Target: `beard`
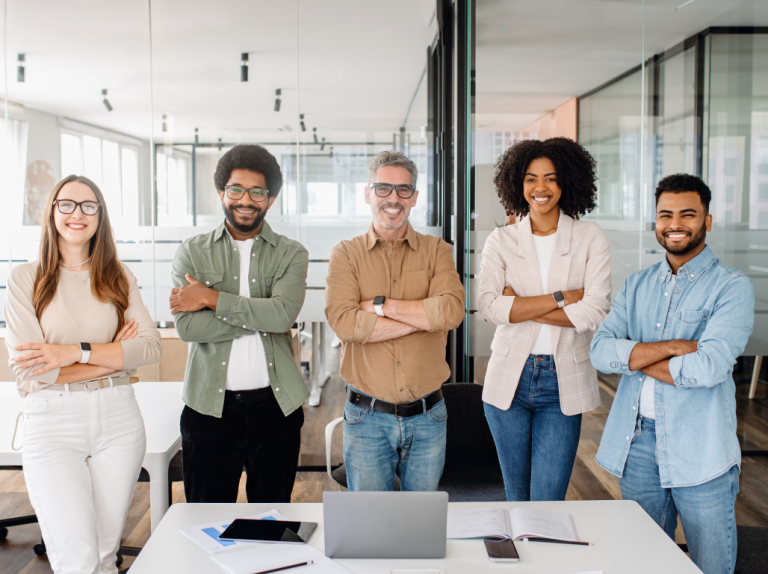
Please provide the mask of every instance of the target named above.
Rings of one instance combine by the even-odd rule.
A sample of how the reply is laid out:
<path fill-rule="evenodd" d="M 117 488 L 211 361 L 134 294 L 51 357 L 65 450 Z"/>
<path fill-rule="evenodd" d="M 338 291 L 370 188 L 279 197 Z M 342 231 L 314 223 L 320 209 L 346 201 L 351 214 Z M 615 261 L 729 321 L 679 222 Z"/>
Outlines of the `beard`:
<path fill-rule="evenodd" d="M 401 228 L 407 221 L 409 214 L 404 205 L 397 203 L 388 202 L 377 206 L 374 204 L 371 205 L 374 218 L 378 221 L 380 225 L 386 229 L 393 230 Z M 383 220 L 380 216 L 380 213 L 386 208 L 392 208 L 401 209 L 403 214 L 403 218 L 401 222 L 394 225 Z"/>
<path fill-rule="evenodd" d="M 236 221 L 234 209 L 240 206 L 236 204 L 231 206 L 229 209 L 222 203 L 224 214 L 227 221 L 235 230 L 241 233 L 249 233 L 258 229 L 261 225 L 265 217 L 267 212 L 264 208 L 257 207 L 253 209 L 259 210 L 252 223 L 243 224 Z"/>
<path fill-rule="evenodd" d="M 672 246 L 668 245 L 665 236 L 657 233 L 657 242 L 669 253 L 675 255 L 683 255 L 694 250 L 704 243 L 706 238 L 706 220 L 700 229 L 691 235 L 687 243 L 677 246 Z"/>

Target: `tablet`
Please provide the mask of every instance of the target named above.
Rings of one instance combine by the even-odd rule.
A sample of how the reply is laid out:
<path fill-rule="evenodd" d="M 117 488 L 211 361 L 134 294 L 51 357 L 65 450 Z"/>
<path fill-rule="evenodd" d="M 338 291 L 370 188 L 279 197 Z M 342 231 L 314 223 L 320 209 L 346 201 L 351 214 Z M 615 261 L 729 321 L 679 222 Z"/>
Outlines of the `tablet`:
<path fill-rule="evenodd" d="M 317 526 L 317 523 L 250 519 L 237 519 L 218 537 L 223 540 L 238 540 L 260 542 L 306 543 Z"/>

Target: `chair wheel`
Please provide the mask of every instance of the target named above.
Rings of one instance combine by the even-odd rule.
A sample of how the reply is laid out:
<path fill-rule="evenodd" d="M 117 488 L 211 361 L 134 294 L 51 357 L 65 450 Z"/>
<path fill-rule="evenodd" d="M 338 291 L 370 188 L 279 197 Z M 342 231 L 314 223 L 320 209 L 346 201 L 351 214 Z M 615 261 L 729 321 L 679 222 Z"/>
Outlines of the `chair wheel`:
<path fill-rule="evenodd" d="M 4 528 L 0 528 L 0 540 L 6 539 L 8 534 L 8 529 L 3 527 Z"/>
<path fill-rule="evenodd" d="M 33 546 L 34 553 L 38 556 L 42 556 L 47 553 L 46 552 L 46 548 L 44 542 L 41 542 Z"/>
<path fill-rule="evenodd" d="M 116 558 L 116 566 L 119 567 L 123 562 L 123 556 L 119 553 L 117 553 Z"/>

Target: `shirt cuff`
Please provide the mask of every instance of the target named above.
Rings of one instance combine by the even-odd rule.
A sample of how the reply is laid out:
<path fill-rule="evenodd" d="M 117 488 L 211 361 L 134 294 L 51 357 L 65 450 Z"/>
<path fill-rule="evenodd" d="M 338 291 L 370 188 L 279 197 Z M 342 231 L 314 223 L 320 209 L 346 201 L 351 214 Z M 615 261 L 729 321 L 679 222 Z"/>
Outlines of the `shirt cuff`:
<path fill-rule="evenodd" d="M 501 295 L 495 299 L 492 305 L 492 316 L 499 322 L 496 324 L 508 324 L 512 306 L 516 297 L 514 296 L 505 296 Z"/>
<path fill-rule="evenodd" d="M 236 312 L 236 306 L 238 297 L 229 293 L 219 292 L 215 313 L 217 318 L 225 323 L 232 325 L 236 325 L 237 323 L 234 316 Z"/>
<path fill-rule="evenodd" d="M 432 331 L 441 331 L 445 330 L 445 320 L 443 300 L 442 296 L 437 296 L 424 299 L 423 302 L 425 309 L 426 315 Z"/>
<path fill-rule="evenodd" d="M 353 340 L 355 343 L 362 344 L 366 343 L 372 333 L 378 318 L 377 314 L 360 310 L 356 313 L 355 320 L 355 326 Z"/>
<path fill-rule="evenodd" d="M 624 339 L 616 339 L 616 355 L 619 361 L 611 362 L 611 367 L 622 371 L 627 374 L 634 375 L 637 371 L 630 370 L 629 363 L 629 358 L 637 342 Z"/>
<path fill-rule="evenodd" d="M 684 356 L 675 356 L 670 358 L 668 366 L 672 378 L 676 387 L 685 388 L 693 386 L 698 382 L 695 378 L 685 378 L 682 373 L 683 362 Z"/>

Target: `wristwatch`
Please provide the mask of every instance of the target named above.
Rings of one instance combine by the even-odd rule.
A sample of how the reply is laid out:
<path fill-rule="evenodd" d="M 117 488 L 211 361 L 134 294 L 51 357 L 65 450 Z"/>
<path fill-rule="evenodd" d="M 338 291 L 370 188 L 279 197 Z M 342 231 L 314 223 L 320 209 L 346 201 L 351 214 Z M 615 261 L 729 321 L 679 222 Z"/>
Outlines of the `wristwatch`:
<path fill-rule="evenodd" d="M 385 315 L 383 309 L 383 305 L 385 301 L 385 296 L 378 296 L 374 298 L 373 304 L 376 314 L 382 317 L 386 316 Z"/>
<path fill-rule="evenodd" d="M 553 293 L 553 297 L 555 301 L 558 305 L 558 307 L 562 309 L 565 305 L 565 299 L 564 295 L 561 291 L 557 291 Z"/>
<path fill-rule="evenodd" d="M 91 347 L 90 343 L 80 343 L 80 349 L 82 353 L 82 359 L 78 362 L 84 364 L 88 363 L 90 357 L 91 351 Z"/>

